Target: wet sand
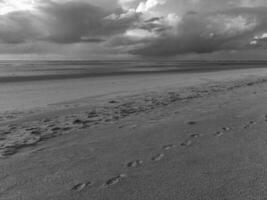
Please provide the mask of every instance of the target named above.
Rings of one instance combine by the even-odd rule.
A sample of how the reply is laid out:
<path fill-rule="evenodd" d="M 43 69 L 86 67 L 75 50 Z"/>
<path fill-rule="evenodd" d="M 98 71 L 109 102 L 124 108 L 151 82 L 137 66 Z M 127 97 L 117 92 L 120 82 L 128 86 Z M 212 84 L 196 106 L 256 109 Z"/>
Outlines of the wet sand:
<path fill-rule="evenodd" d="M 176 79 L 171 76 L 166 85 L 159 84 L 145 90 L 136 88 L 133 93 L 120 93 L 98 97 L 98 101 L 85 98 L 67 103 L 58 104 L 56 110 L 51 107 L 20 114 L 9 119 L 6 115 L 2 120 L 0 130 L 1 134 L 0 147 L 0 199 L 8 200 L 19 199 L 27 200 L 44 199 L 66 200 L 101 199 L 212 199 L 265 199 L 266 193 L 265 186 L 267 179 L 265 171 L 267 147 L 266 143 L 267 109 L 267 70 L 261 69 L 248 70 L 202 73 L 190 79 L 178 79 L 184 84 L 178 85 Z"/>

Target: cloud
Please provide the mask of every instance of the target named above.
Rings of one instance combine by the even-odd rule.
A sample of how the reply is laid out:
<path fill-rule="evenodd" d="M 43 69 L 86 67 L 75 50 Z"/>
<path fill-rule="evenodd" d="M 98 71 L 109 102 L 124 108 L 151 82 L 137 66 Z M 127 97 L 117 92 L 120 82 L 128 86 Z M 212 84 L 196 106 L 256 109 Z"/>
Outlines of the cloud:
<path fill-rule="evenodd" d="M 7 13 L 19 10 L 25 10 L 23 11 L 29 10 L 33 10 L 34 6 L 34 1 L 32 0 L 22 0 L 18 1 L 6 0 L 1 0 L 0 3 L 0 14 L 2 14 L 2 15 Z"/>
<path fill-rule="evenodd" d="M 254 36 L 254 37 L 249 43 L 250 47 L 253 47 L 264 48 L 267 42 L 267 33 L 265 32 L 262 33 Z"/>
<path fill-rule="evenodd" d="M 181 18 L 175 14 L 170 14 L 162 18 L 157 18 L 145 21 L 146 25 L 142 27 L 144 29 L 149 32 L 142 35 L 151 35 L 151 37 L 134 37 L 134 35 L 125 35 L 118 39 L 112 42 L 115 46 L 117 41 L 119 47 L 123 45 L 134 55 L 159 57 L 160 56 L 173 56 L 183 54 L 194 53 L 201 54 L 227 50 L 243 50 L 247 48 L 255 34 L 267 29 L 266 18 L 267 20 L 266 8 L 236 8 L 218 12 L 199 13 L 197 12 L 189 12 Z M 259 37 L 257 42 L 264 39 Z M 256 43 L 255 41 L 250 44 Z"/>
<path fill-rule="evenodd" d="M 38 5 L 35 11 L 14 11 L 0 16 L 0 23 L 1 27 L 0 32 L 0 40 L 4 43 L 22 43 L 32 41 L 46 41 L 60 43 L 67 43 L 104 41 L 105 37 L 126 31 L 139 16 L 136 14 L 125 14 L 121 13 L 119 17 L 111 17 L 114 10 L 107 10 L 82 1 L 69 1 L 62 3 L 51 1 L 46 2 Z"/>
<path fill-rule="evenodd" d="M 100 53 L 102 48 L 104 54 L 111 54 L 115 53 L 127 55 L 128 54 L 140 56 L 173 56 L 189 54 L 204 54 L 225 51 L 239 51 L 250 49 L 265 48 L 267 28 L 267 4 L 265 0 L 166 0 L 46 0 L 22 0 L 17 4 L 12 0 L 1 0 L 0 5 L 0 41 L 1 45 L 0 54 L 4 53 L 4 47 L 10 53 L 37 53 L 42 54 L 46 52 L 60 53 L 73 52 L 78 55 L 95 52 Z M 69 51 L 64 50 L 67 46 Z"/>
<path fill-rule="evenodd" d="M 257 40 L 266 40 L 267 38 L 267 33 L 264 33 L 259 36 L 255 36 L 254 39 Z"/>
<path fill-rule="evenodd" d="M 136 10 L 136 12 L 140 12 L 142 13 L 147 12 L 152 9 L 158 6 L 158 5 L 162 5 L 166 3 L 166 0 L 148 0 L 145 2 L 141 2 L 138 6 Z"/>
<path fill-rule="evenodd" d="M 257 34 L 267 29 L 267 17 L 266 10 L 267 3 L 260 0 L 230 0 L 222 1 L 216 0 L 212 1 L 208 0 L 193 0 L 184 2 L 186 12 L 179 15 L 178 13 L 168 13 L 164 15 L 158 15 L 158 13 L 151 12 L 149 10 L 169 3 L 165 1 L 144 1 L 138 4 L 136 0 L 122 0 L 125 6 L 127 4 L 127 10 L 134 12 L 140 11 L 142 14 L 138 22 L 135 23 L 135 27 L 131 27 L 123 34 L 118 35 L 112 38 L 109 42 L 109 46 L 117 47 L 132 54 L 142 56 L 152 56 L 156 57 L 163 56 L 174 56 L 184 54 L 204 54 L 221 51 L 234 50 L 241 51 L 248 48 L 248 45 L 259 43 L 260 38 L 251 43 L 251 39 Z M 258 7 L 254 5 L 263 6 Z"/>
<path fill-rule="evenodd" d="M 103 28 L 104 24 L 102 20 L 107 14 L 104 10 L 98 7 L 82 2 L 68 2 L 63 4 L 50 2 L 46 5 L 42 5 L 39 9 L 39 11 L 43 17 L 40 22 L 44 25 L 41 25 L 46 28 L 46 33 L 44 38 L 43 36 L 43 40 L 62 43 L 70 43 L 77 42 L 81 41 L 83 37 L 90 36 L 94 37 L 101 33 L 99 29 Z M 102 33 L 99 35 L 102 36 Z"/>

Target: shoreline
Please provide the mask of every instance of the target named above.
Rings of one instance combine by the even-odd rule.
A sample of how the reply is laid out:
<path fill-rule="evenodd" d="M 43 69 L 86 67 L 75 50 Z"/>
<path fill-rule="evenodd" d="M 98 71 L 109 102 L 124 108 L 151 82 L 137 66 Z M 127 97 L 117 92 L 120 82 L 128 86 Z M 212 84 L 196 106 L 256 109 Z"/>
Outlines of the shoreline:
<path fill-rule="evenodd" d="M 219 73 L 201 84 L 194 79 L 194 85 L 186 84 L 177 86 L 175 82 L 164 87 L 129 94 L 121 93 L 112 96 L 100 98 L 96 106 L 96 98 L 89 103 L 86 98 L 69 104 L 79 106 L 65 107 L 69 103 L 65 103 L 57 110 L 49 107 L 30 113 L 22 113 L 22 118 L 1 123 L 0 128 L 1 137 L 0 144 L 0 182 L 6 183 L 0 190 L 0 198 L 7 200 L 18 199 L 33 200 L 37 199 L 76 200 L 90 199 L 94 200 L 107 199 L 111 200 L 124 199 L 146 199 L 150 200 L 173 199 L 195 199 L 201 197 L 205 199 L 216 199 L 231 198 L 243 200 L 252 196 L 257 199 L 261 195 L 257 191 L 262 189 L 261 185 L 265 179 L 264 168 L 267 163 L 264 158 L 267 151 L 265 143 L 266 139 L 267 103 L 267 77 L 262 73 L 258 72 L 258 76 L 239 73 L 228 75 Z M 254 187 L 246 184 L 253 181 Z M 221 81 L 227 75 L 227 81 Z M 248 191 L 241 194 L 240 191 Z"/>
<path fill-rule="evenodd" d="M 2 84 L 0 87 L 0 93 L 2 94 L 0 102 L 0 113 L 10 114 L 10 118 L 15 115 L 11 113 L 21 113 L 36 109 L 49 109 L 50 105 L 59 105 L 61 110 L 61 104 L 71 102 L 75 106 L 81 102 L 85 104 L 97 102 L 102 99 L 110 98 L 118 96 L 124 96 L 141 93 L 149 91 L 165 90 L 163 89 L 172 87 L 175 89 L 204 84 L 211 82 L 240 79 L 247 77 L 267 76 L 267 70 L 263 68 L 259 69 L 250 69 L 209 72 L 195 73 L 167 73 L 149 74 L 122 76 L 111 76 L 107 78 L 100 78 L 86 79 L 88 78 L 74 79 L 71 81 L 60 80 L 32 82 Z M 56 106 L 53 107 L 55 110 Z"/>
<path fill-rule="evenodd" d="M 234 70 L 255 69 L 262 69 L 266 68 L 267 60 L 219 60 L 215 61 L 203 60 L 140 60 L 128 60 L 120 61 L 122 60 L 90 61 L 47 61 L 36 60 L 30 61 L 21 61 L 4 61 L 0 62 L 0 83 L 16 83 L 44 81 L 68 80 L 86 78 L 95 78 L 115 76 L 126 76 L 151 75 L 173 73 L 181 74 L 182 73 L 199 73 Z"/>
<path fill-rule="evenodd" d="M 45 109 L 34 109 L 24 113 L 22 112 L 16 116 L 10 117 L 10 113 L 6 116 L 7 121 L 3 120 L 6 117 L 2 117 L 2 122 L 0 122 L 0 132 L 2 136 L 0 142 L 0 157 L 7 157 L 17 153 L 22 148 L 35 145 L 45 140 L 56 137 L 63 134 L 67 134 L 77 130 L 85 129 L 100 125 L 103 125 L 116 122 L 133 115 L 137 115 L 141 113 L 149 112 L 159 108 L 163 108 L 176 103 L 188 101 L 198 98 L 211 96 L 226 92 L 240 88 L 263 84 L 267 82 L 267 75 L 266 77 L 246 78 L 222 82 L 210 82 L 204 83 L 198 86 L 192 86 L 175 89 L 170 87 L 164 88 L 157 92 L 153 91 L 138 93 L 134 95 L 130 95 L 107 98 L 101 101 L 100 105 L 94 104 L 88 104 L 76 106 L 77 101 L 73 101 L 75 107 L 67 106 L 64 103 L 56 104 L 55 107 L 48 107 Z M 58 109 L 54 109 L 60 105 L 64 105 Z"/>

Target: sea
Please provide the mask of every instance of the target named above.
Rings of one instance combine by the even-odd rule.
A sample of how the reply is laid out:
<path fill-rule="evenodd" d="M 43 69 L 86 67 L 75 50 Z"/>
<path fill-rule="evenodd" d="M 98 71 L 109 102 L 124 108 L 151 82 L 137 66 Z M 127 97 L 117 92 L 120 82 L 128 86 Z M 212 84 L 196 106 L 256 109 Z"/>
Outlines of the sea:
<path fill-rule="evenodd" d="M 142 74 L 161 73 L 171 73 L 200 72 L 224 70 L 234 69 L 255 68 L 253 67 L 261 68 L 267 66 L 267 61 L 219 61 L 215 60 L 211 61 L 199 60 L 190 61 L 186 60 L 167 60 L 125 60 L 121 61 L 115 60 L 107 60 L 101 61 L 97 60 L 91 61 L 27 61 L 23 60 L 9 61 L 0 61 L 0 83 L 11 82 L 20 82 L 37 81 L 48 80 L 69 79 L 109 76 Z"/>
<path fill-rule="evenodd" d="M 267 61 L 227 61 L 215 60 L 211 61 L 201 60 L 194 61 L 161 59 L 153 60 L 147 60 L 102 60 L 80 61 L 27 61 L 23 60 L 5 61 L 0 61 L 0 113 L 15 110 L 22 110 L 45 106 L 58 103 L 64 101 L 68 101 L 88 97 L 92 97 L 123 92 L 131 92 L 141 88 L 148 89 L 155 84 L 169 84 L 167 80 L 169 75 L 181 78 L 181 74 L 193 74 L 204 72 L 210 72 L 228 70 L 234 70 L 254 68 L 267 68 Z M 150 79 L 157 74 L 162 76 L 155 80 Z"/>

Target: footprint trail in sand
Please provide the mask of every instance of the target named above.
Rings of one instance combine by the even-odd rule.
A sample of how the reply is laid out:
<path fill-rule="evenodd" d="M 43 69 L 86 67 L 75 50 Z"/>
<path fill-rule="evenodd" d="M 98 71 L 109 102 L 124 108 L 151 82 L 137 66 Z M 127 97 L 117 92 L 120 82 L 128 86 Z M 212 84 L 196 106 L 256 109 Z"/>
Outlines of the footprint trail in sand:
<path fill-rule="evenodd" d="M 171 145 L 166 145 L 162 147 L 163 150 L 168 151 L 169 150 L 177 147 L 177 145 L 173 144 L 169 144 Z"/>
<path fill-rule="evenodd" d="M 127 167 L 137 167 L 143 164 L 143 161 L 141 160 L 138 160 L 134 161 L 127 163 Z"/>
<path fill-rule="evenodd" d="M 71 190 L 75 192 L 81 191 L 82 190 L 86 187 L 92 185 L 92 183 L 90 182 L 86 182 L 88 183 L 80 183 L 74 186 Z"/>
<path fill-rule="evenodd" d="M 163 153 L 159 153 L 161 154 L 158 154 L 152 157 L 151 160 L 157 162 L 161 160 L 162 160 L 165 155 Z"/>
<path fill-rule="evenodd" d="M 128 176 L 125 174 L 119 174 L 121 175 L 112 178 L 106 181 L 105 186 L 108 186 L 106 187 L 114 185 L 118 183 L 122 180 Z"/>

